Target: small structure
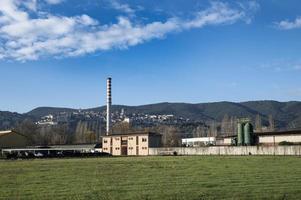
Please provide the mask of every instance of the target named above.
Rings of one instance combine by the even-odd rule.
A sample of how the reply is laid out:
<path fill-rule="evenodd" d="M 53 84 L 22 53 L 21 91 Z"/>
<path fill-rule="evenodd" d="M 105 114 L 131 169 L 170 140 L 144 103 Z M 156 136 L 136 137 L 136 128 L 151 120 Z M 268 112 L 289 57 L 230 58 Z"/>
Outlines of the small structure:
<path fill-rule="evenodd" d="M 125 155 L 134 156 L 142 155 L 144 156 L 149 155 L 149 148 L 161 147 L 161 134 L 154 133 L 150 132 L 138 132 L 136 133 L 120 134 L 103 136 L 102 141 L 102 148 L 103 152 L 111 154 L 115 156 Z"/>
<path fill-rule="evenodd" d="M 9 131 L 0 131 L 0 149 L 9 148 L 23 148 L 31 144 L 30 139 L 22 134 L 16 132 L 12 130 L 7 130 Z"/>
<path fill-rule="evenodd" d="M 216 138 L 214 137 L 199 137 L 197 138 L 183 138 L 182 141 L 182 146 L 191 147 L 197 147 L 204 146 L 215 145 L 216 143 Z"/>
<path fill-rule="evenodd" d="M 301 130 L 285 130 L 287 131 L 282 131 L 264 132 L 257 132 L 256 134 L 258 138 L 258 143 L 264 145 L 277 145 L 281 142 L 296 143 L 301 143 Z"/>
<path fill-rule="evenodd" d="M 226 136 L 221 139 L 222 141 L 218 144 L 221 146 L 236 146 L 237 144 L 237 135 L 229 135 L 231 136 Z"/>

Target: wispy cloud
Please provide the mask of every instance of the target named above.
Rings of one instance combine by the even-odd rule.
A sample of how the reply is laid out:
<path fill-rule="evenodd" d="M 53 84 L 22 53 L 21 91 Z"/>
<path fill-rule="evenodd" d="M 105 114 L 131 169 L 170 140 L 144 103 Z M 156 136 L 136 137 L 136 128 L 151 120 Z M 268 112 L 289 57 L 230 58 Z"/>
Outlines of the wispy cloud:
<path fill-rule="evenodd" d="M 117 0 L 109 0 L 108 3 L 110 4 L 112 8 L 128 14 L 131 15 L 132 15 L 136 12 L 135 9 L 131 8 L 129 4 L 121 3 Z"/>
<path fill-rule="evenodd" d="M 301 71 L 301 62 L 298 60 L 294 60 L 282 59 L 280 60 L 276 60 L 269 62 L 264 63 L 259 65 L 260 70 L 261 69 L 273 71 L 278 72 L 288 72 L 297 71 Z"/>
<path fill-rule="evenodd" d="M 193 18 L 185 19 L 175 17 L 166 19 L 165 21 L 156 21 L 145 24 L 138 23 L 126 17 L 119 17 L 117 23 L 101 25 L 98 21 L 85 14 L 71 17 L 63 16 L 58 16 L 48 13 L 37 18 L 31 18 L 29 14 L 25 10 L 21 8 L 18 0 L 0 0 L 0 58 L 5 59 L 24 61 L 29 60 L 36 60 L 45 56 L 66 57 L 83 55 L 91 53 L 113 49 L 125 49 L 131 46 L 141 44 L 150 40 L 164 38 L 168 33 L 178 32 L 195 28 L 200 28 L 210 25 L 219 25 L 232 24 L 240 20 L 247 22 L 250 20 L 250 9 L 246 7 L 232 7 L 228 4 L 219 2 L 214 2 L 207 9 L 197 12 Z"/>
<path fill-rule="evenodd" d="M 283 20 L 279 22 L 275 22 L 274 24 L 275 24 L 277 28 L 284 30 L 289 30 L 294 29 L 301 28 L 301 17 L 297 17 L 294 21 L 284 20 Z"/>

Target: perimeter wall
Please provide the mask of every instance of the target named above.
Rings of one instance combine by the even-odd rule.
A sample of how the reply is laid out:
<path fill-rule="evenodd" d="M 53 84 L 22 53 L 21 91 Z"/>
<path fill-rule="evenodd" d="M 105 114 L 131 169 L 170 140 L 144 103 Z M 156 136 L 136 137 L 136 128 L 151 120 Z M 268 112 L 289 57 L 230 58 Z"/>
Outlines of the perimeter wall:
<path fill-rule="evenodd" d="M 182 155 L 285 155 L 300 156 L 301 154 L 301 145 L 297 145 L 295 146 L 243 146 L 239 147 L 235 146 L 224 146 L 202 147 L 185 147 L 163 148 L 149 148 L 149 155 L 175 155 L 173 154 Z"/>

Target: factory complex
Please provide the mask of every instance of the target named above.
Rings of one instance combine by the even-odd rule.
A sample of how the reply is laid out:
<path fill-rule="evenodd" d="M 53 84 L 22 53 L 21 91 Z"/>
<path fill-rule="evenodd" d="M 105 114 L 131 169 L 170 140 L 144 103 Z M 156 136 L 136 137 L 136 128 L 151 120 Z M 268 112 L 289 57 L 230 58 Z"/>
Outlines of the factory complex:
<path fill-rule="evenodd" d="M 99 144 L 93 144 L 81 146 L 55 146 L 42 149 L 38 147 L 29 146 L 30 142 L 28 138 L 20 133 L 13 131 L 4 131 L 0 132 L 0 147 L 2 154 L 10 154 L 26 156 L 31 155 L 35 156 L 38 155 L 55 156 L 62 155 L 89 155 L 93 154 L 102 155 L 125 156 L 169 155 L 175 155 L 179 153 L 185 155 L 251 155 L 265 155 L 266 152 L 269 155 L 300 155 L 301 134 L 301 130 L 267 131 L 259 132 L 253 131 L 253 126 L 250 119 L 246 118 L 237 120 L 237 132 L 227 136 L 184 138 L 181 139 L 181 147 L 162 147 L 162 134 L 145 131 L 136 132 L 131 131 L 120 134 L 115 133 L 112 129 L 111 111 L 112 101 L 112 79 L 108 77 L 107 81 L 106 130 L 106 134 L 99 138 Z M 275 151 L 275 146 L 284 145 L 279 151 Z M 266 147 L 268 149 L 259 149 L 260 146 Z M 293 149 L 287 149 L 294 145 Z M 274 147 L 271 151 L 271 146 Z"/>

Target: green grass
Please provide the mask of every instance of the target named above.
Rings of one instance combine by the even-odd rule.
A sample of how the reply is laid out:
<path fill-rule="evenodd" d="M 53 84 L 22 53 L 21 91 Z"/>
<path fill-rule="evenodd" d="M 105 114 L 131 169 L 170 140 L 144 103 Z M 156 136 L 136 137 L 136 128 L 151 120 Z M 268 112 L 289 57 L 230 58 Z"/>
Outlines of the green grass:
<path fill-rule="evenodd" d="M 179 156 L 177 157 L 124 157 L 77 159 L 52 159 L 34 160 L 0 161 L 0 199 L 127 199 L 131 200 L 136 199 L 232 199 L 301 199 L 301 157 L 263 157 L 257 156 L 239 157 L 223 157 Z"/>

